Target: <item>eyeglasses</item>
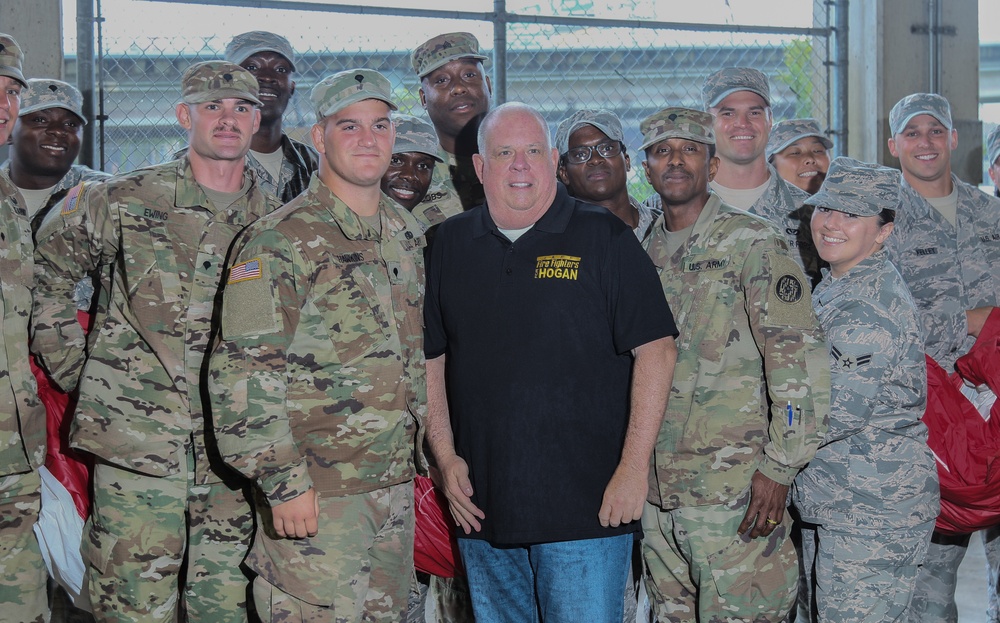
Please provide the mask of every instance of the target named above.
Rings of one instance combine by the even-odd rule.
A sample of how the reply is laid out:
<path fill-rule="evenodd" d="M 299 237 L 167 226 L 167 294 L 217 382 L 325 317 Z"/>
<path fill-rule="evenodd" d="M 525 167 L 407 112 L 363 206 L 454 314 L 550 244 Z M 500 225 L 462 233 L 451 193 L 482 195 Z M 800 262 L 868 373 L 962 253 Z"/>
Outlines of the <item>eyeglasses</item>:
<path fill-rule="evenodd" d="M 598 144 L 595 146 L 583 146 L 571 149 L 566 153 L 566 158 L 569 163 L 576 164 L 582 164 L 589 161 L 595 151 L 603 158 L 607 159 L 617 156 L 622 153 L 623 145 L 620 141 L 611 141 Z"/>

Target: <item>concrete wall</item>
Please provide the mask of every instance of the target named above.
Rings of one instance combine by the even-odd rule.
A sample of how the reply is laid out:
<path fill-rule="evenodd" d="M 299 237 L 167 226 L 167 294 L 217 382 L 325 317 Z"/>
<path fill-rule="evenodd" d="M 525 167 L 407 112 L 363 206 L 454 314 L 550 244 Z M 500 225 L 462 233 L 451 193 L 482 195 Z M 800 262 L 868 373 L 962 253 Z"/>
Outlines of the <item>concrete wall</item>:
<path fill-rule="evenodd" d="M 961 178 L 972 183 L 980 184 L 982 168 L 982 123 L 978 120 L 979 79 L 978 0 L 868 0 L 850 3 L 849 120 L 850 149 L 852 157 L 898 167 L 898 162 L 887 149 L 889 111 L 899 99 L 913 92 L 936 92 L 947 98 L 951 105 L 954 125 L 959 135 L 959 145 L 952 158 L 953 171 Z M 940 5 L 940 21 L 930 12 Z M 937 32 L 937 55 L 931 38 Z"/>
<path fill-rule="evenodd" d="M 4 0 L 0 5 L 0 31 L 10 34 L 18 41 L 25 53 L 25 63 L 24 72 L 27 77 L 44 77 L 61 79 L 63 68 L 62 41 L 62 0 Z"/>

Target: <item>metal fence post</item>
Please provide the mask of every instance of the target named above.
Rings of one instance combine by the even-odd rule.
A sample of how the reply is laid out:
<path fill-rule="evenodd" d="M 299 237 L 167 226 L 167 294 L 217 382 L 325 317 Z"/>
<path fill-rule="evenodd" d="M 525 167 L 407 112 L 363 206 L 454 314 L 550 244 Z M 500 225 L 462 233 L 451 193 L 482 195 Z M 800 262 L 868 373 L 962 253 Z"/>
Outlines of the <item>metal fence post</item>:
<path fill-rule="evenodd" d="M 83 114 L 89 123 L 83 127 L 83 135 L 79 159 L 82 164 L 92 168 L 100 168 L 95 163 L 97 126 L 95 112 L 95 35 L 94 0 L 79 0 L 77 4 L 77 85 L 83 96 Z"/>
<path fill-rule="evenodd" d="M 493 84 L 494 101 L 497 106 L 507 101 L 507 19 L 506 0 L 494 0 L 494 17 L 493 21 L 494 37 Z"/>
<path fill-rule="evenodd" d="M 849 0 L 836 0 L 834 4 L 835 14 L 835 26 L 833 30 L 833 38 L 835 42 L 835 61 L 833 67 L 834 92 L 833 96 L 834 120 L 834 127 L 837 138 L 836 144 L 837 153 L 844 155 L 849 154 L 848 117 L 848 97 L 849 93 L 848 76 L 848 35 L 849 13 L 848 8 Z"/>

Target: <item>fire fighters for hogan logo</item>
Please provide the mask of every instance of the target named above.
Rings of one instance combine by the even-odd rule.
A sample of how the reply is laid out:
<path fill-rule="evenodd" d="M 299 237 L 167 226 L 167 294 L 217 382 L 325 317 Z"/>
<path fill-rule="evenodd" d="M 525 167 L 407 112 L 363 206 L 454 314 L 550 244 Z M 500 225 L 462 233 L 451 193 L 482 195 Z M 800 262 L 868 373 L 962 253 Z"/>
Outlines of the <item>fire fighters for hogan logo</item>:
<path fill-rule="evenodd" d="M 577 280 L 581 258 L 579 257 L 564 255 L 537 256 L 536 262 L 535 279 L 560 279 Z"/>

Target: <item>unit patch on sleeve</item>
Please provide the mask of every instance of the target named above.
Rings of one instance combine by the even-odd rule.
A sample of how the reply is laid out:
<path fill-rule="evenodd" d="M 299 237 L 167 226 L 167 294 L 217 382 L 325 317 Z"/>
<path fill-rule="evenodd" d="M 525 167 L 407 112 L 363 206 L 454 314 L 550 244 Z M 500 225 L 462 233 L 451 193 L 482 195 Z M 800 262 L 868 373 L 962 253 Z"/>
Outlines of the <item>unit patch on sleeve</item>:
<path fill-rule="evenodd" d="M 579 257 L 564 255 L 550 255 L 536 257 L 536 268 L 534 276 L 537 279 L 558 279 L 577 280 L 578 276 L 581 258 Z"/>

